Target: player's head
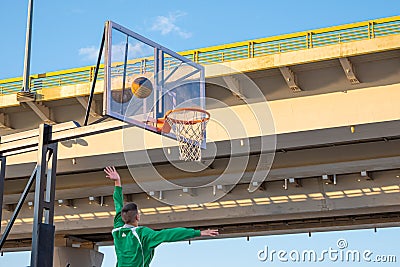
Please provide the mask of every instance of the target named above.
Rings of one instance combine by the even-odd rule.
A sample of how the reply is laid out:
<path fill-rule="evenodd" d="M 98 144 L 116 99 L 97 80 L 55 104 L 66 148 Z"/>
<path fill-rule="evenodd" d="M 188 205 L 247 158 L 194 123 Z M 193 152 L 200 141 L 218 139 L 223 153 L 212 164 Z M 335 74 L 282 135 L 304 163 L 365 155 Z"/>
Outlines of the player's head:
<path fill-rule="evenodd" d="M 139 221 L 140 217 L 138 211 L 137 205 L 134 203 L 129 203 L 125 204 L 121 212 L 122 220 L 127 224 L 131 224 L 137 221 Z"/>

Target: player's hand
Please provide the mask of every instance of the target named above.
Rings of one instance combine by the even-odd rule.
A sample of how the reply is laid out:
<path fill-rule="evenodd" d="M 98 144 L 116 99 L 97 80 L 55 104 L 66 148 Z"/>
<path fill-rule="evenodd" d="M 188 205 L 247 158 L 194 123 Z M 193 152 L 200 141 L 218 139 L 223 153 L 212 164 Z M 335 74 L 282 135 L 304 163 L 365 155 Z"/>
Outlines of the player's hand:
<path fill-rule="evenodd" d="M 209 230 L 205 230 L 201 231 L 201 236 L 209 236 L 214 237 L 219 235 L 219 233 L 217 229 L 207 229 Z"/>
<path fill-rule="evenodd" d="M 120 186 L 121 185 L 120 181 L 120 177 L 114 166 L 109 166 L 105 168 L 104 171 L 106 173 L 106 177 L 114 181 L 116 185 Z"/>

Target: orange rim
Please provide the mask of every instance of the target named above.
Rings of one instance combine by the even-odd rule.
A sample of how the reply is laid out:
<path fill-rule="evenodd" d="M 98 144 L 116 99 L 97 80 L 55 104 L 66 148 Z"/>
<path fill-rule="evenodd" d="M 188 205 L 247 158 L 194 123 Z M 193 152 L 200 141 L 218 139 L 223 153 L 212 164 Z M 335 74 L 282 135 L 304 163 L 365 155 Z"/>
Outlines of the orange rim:
<path fill-rule="evenodd" d="M 180 108 L 178 109 L 170 110 L 167 112 L 162 120 L 165 120 L 171 114 L 175 112 L 188 111 L 194 111 L 202 113 L 206 115 L 205 117 L 201 119 L 191 120 L 181 120 L 170 118 L 168 119 L 174 123 L 187 124 L 195 124 L 205 122 L 209 120 L 210 118 L 210 113 L 202 109 L 196 108 Z"/>

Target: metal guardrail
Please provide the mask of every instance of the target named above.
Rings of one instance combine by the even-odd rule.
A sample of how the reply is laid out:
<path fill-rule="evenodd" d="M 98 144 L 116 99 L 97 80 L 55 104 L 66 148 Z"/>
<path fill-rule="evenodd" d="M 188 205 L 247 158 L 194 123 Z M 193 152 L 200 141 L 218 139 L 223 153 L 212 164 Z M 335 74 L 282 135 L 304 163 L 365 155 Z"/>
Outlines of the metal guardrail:
<path fill-rule="evenodd" d="M 205 48 L 181 52 L 179 53 L 189 59 L 201 64 L 212 64 L 276 54 L 307 49 L 356 41 L 376 38 L 396 34 L 400 34 L 400 16 L 393 17 L 349 24 L 315 30 L 264 38 Z M 30 75 L 30 87 L 33 92 L 42 89 L 92 82 L 94 73 L 94 65 L 85 67 L 34 75 Z M 154 70 L 154 61 L 150 58 L 129 61 L 128 72 L 131 74 Z M 3 80 L 0 80 L 0 95 L 16 93 L 22 89 L 22 77 Z M 99 71 L 98 80 L 104 79 L 104 72 L 102 67 Z M 175 62 L 171 62 L 172 67 Z"/>

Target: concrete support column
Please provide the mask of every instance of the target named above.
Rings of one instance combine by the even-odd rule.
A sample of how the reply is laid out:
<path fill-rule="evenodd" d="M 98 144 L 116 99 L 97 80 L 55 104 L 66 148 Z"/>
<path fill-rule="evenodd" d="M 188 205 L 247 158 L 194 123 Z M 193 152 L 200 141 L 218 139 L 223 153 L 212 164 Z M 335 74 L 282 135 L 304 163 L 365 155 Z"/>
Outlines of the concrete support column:
<path fill-rule="evenodd" d="M 56 247 L 54 250 L 54 254 L 53 267 L 102 267 L 103 257 L 104 257 L 103 253 L 97 251 L 93 249 L 82 248 L 66 247 Z"/>

